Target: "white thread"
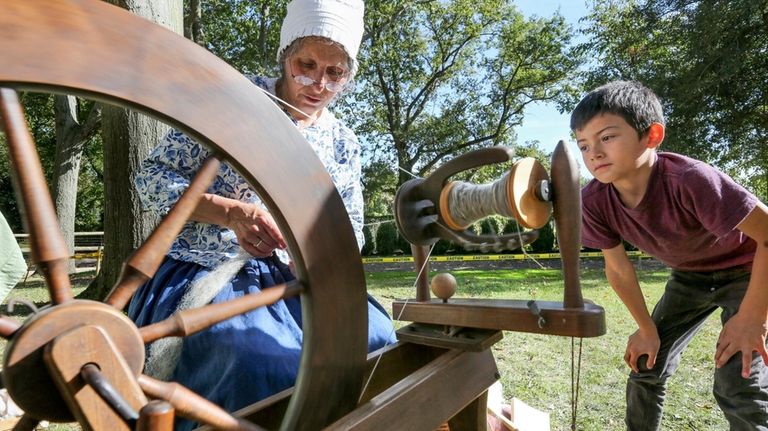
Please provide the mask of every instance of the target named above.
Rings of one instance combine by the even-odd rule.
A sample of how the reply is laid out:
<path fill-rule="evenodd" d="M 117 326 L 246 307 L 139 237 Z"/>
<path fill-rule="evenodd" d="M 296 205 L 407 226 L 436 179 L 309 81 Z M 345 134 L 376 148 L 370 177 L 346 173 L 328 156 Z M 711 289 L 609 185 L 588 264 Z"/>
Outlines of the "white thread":
<path fill-rule="evenodd" d="M 364 224 L 364 226 L 375 226 L 388 223 L 392 223 L 396 221 L 393 219 L 388 219 L 390 220 L 385 220 L 381 221 L 368 223 Z"/>
<path fill-rule="evenodd" d="M 502 178 L 493 183 L 477 185 L 460 181 L 454 181 L 448 197 L 450 217 L 460 226 L 468 226 L 482 218 L 496 214 L 510 218 L 514 218 L 514 214 L 510 210 L 511 206 L 507 194 L 507 183 L 509 179 L 509 171 Z"/>
<path fill-rule="evenodd" d="M 414 178 L 420 179 L 418 178 L 421 178 L 411 172 L 405 169 L 400 166 L 398 166 L 398 169 L 410 175 Z"/>
<path fill-rule="evenodd" d="M 358 402 L 359 404 L 367 389 L 383 355 L 383 352 L 378 355 L 376 361 L 362 390 Z M 412 287 L 415 290 L 417 283 L 428 264 L 431 253 L 434 248 L 435 244 L 432 244 L 417 275 L 416 279 Z M 399 314 L 395 320 L 400 320 L 401 317 L 410 299 L 406 298 Z M 389 340 L 395 331 L 394 325 L 393 323 L 393 328 L 390 333 L 385 344 L 381 349 L 385 348 L 389 344 Z"/>
<path fill-rule="evenodd" d="M 255 87 L 264 93 L 264 94 L 273 99 L 295 110 L 303 115 L 309 119 L 313 119 L 315 118 L 308 114 L 284 100 L 264 89 L 258 86 Z"/>
<path fill-rule="evenodd" d="M 235 257 L 222 263 L 205 275 L 193 280 L 182 297 L 177 308 L 176 312 L 184 310 L 202 307 L 211 302 L 224 286 L 228 282 L 237 274 L 252 256 L 248 253 L 241 249 Z M 145 374 L 166 381 L 171 378 L 180 358 L 183 339 L 179 337 L 167 337 L 158 340 L 151 344 L 145 368 Z"/>
<path fill-rule="evenodd" d="M 523 241 L 519 223 L 516 223 L 517 231 L 518 236 L 520 244 L 520 249 L 526 257 L 530 258 L 532 261 L 538 265 L 540 269 L 548 269 L 544 265 L 539 262 L 529 254 L 527 252 L 524 247 L 525 247 L 525 245 Z"/>

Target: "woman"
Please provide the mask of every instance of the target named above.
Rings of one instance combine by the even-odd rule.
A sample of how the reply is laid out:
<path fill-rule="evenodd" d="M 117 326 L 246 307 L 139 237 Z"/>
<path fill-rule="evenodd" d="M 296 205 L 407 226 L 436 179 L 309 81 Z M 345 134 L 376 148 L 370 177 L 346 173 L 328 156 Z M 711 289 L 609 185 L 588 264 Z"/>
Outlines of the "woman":
<path fill-rule="evenodd" d="M 253 189 L 228 164 L 223 164 L 217 178 L 180 234 L 154 278 L 141 287 L 129 305 L 129 315 L 140 326 L 163 320 L 179 309 L 230 300 L 294 278 L 287 264 L 286 243 L 270 214 L 265 210 Z M 282 27 L 279 55 L 282 77 L 275 79 L 252 77 L 253 83 L 281 99 L 281 107 L 294 122 L 326 167 L 344 202 L 360 245 L 362 241 L 363 210 L 359 145 L 355 134 L 328 110 L 327 106 L 352 79 L 357 65 L 355 59 L 362 35 L 363 3 L 359 0 L 292 0 Z M 151 346 L 146 373 L 176 381 L 230 411 L 238 409 L 294 385 L 299 364 L 302 336 L 300 298 L 291 298 L 228 320 L 182 340 L 180 348 Z M 144 163 L 135 181 L 146 208 L 162 215 L 173 206 L 210 152 L 178 131 L 171 131 Z M 392 324 L 386 312 L 373 298 L 369 296 L 369 352 L 394 341 Z M 206 286 L 224 284 L 220 290 L 206 291 Z M 220 283 L 210 281 L 213 276 L 223 278 Z M 238 260 L 246 251 L 248 258 Z"/>

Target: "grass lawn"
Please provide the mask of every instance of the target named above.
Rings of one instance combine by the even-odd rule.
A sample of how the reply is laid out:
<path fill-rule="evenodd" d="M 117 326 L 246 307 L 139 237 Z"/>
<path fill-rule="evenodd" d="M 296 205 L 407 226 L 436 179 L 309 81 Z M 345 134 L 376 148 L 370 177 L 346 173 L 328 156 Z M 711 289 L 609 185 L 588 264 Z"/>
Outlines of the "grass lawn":
<path fill-rule="evenodd" d="M 578 430 L 624 430 L 625 384 L 629 369 L 623 360 L 627 337 L 637 329 L 633 320 L 605 280 L 602 270 L 584 270 L 582 274 L 582 292 L 585 297 L 606 309 L 607 333 L 602 337 L 583 339 L 577 425 Z M 504 332 L 504 338 L 492 348 L 501 374 L 505 398 L 517 397 L 533 407 L 550 413 L 552 430 L 571 430 L 571 338 L 511 332 Z M 712 378 L 714 370 L 714 345 L 719 332 L 719 313 L 715 312 L 684 354 L 678 372 L 670 381 L 662 430 L 726 430 L 728 426 L 711 393 Z M 469 270 L 450 271 L 457 279 L 458 287 L 456 297 L 483 297 L 517 299 L 562 300 L 562 280 L 559 270 L 524 269 L 487 271 Z M 414 296 L 414 274 L 410 272 L 372 272 L 366 274 L 370 293 L 379 299 L 391 313 L 391 301 Z M 652 307 L 661 295 L 668 271 L 640 271 L 638 273 L 648 306 Z"/>
<path fill-rule="evenodd" d="M 601 337 L 583 340 L 577 426 L 578 430 L 623 430 L 624 387 L 628 369 L 622 359 L 627 338 L 635 329 L 634 323 L 605 280 L 601 270 L 589 270 L 582 272 L 583 296 L 606 308 L 608 334 Z M 505 332 L 503 340 L 492 348 L 501 374 L 505 398 L 517 397 L 533 407 L 550 413 L 553 430 L 569 430 L 571 418 L 571 338 Z M 724 430 L 728 427 L 711 394 L 714 344 L 719 330 L 719 313 L 715 313 L 685 353 L 679 370 L 669 385 L 667 406 L 662 430 Z M 520 299 L 562 300 L 562 282 L 559 270 L 533 269 L 515 270 L 463 270 L 451 271 L 458 281 L 457 297 L 482 297 Z M 395 299 L 414 298 L 414 272 L 366 272 L 369 291 L 391 312 L 391 302 Z M 661 294 L 667 275 L 667 271 L 641 270 L 639 274 L 648 304 L 652 306 Z M 9 296 L 28 299 L 40 305 L 48 301 L 47 291 L 38 277 L 13 290 Z M 76 292 L 85 287 L 92 274 L 80 274 L 72 281 Z M 24 305 L 18 305 L 13 317 L 23 318 L 28 312 Z M 78 427 L 53 424 L 48 430 L 70 430 Z M 0 311 L 7 312 L 4 305 Z"/>

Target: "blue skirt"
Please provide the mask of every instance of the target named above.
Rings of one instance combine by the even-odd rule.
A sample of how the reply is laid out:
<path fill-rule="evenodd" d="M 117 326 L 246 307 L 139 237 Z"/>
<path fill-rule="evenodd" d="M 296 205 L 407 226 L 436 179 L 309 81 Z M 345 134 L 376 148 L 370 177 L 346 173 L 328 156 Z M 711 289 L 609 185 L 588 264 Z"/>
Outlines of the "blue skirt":
<path fill-rule="evenodd" d="M 300 297 L 293 297 L 246 313 L 217 324 L 203 331 L 183 339 L 181 354 L 172 379 L 229 411 L 234 411 L 281 391 L 294 385 L 298 373 L 302 341 L 302 326 Z M 166 319 L 175 312 L 181 299 L 192 281 L 209 273 L 209 269 L 194 263 L 185 262 L 166 257 L 153 279 L 144 284 L 133 297 L 128 310 L 129 317 L 140 327 Z M 262 259 L 250 259 L 233 279 L 229 281 L 213 299 L 213 303 L 225 302 L 295 278 L 286 265 L 274 257 Z M 369 336 L 369 352 L 395 342 L 392 322 L 384 308 L 370 294 L 368 298 Z M 190 429 L 194 425 L 187 420 L 176 424 L 183 429 Z"/>

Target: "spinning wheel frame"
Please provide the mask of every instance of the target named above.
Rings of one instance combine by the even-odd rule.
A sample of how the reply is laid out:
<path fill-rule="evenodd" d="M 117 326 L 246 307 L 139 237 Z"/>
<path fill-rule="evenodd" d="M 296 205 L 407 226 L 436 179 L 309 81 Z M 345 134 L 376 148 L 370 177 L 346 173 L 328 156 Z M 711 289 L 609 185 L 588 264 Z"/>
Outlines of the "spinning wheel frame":
<path fill-rule="evenodd" d="M 212 149 L 218 157 L 234 166 L 253 186 L 270 209 L 291 250 L 300 284 L 304 287 L 302 295 L 304 339 L 299 376 L 281 428 L 285 429 L 318 429 L 354 408 L 361 389 L 367 349 L 367 325 L 365 281 L 355 240 L 344 205 L 324 167 L 292 123 L 251 82 L 204 49 L 163 28 L 103 2 L 82 0 L 53 0 L 43 3 L 24 0 L 5 0 L 0 18 L 0 87 L 72 94 L 136 109 L 169 123 Z M 54 307 L 78 303 L 65 295 L 54 299 Z M 16 332 L 2 323 L 5 335 L 23 333 L 26 325 Z M 323 402 L 332 389 L 335 403 Z"/>

